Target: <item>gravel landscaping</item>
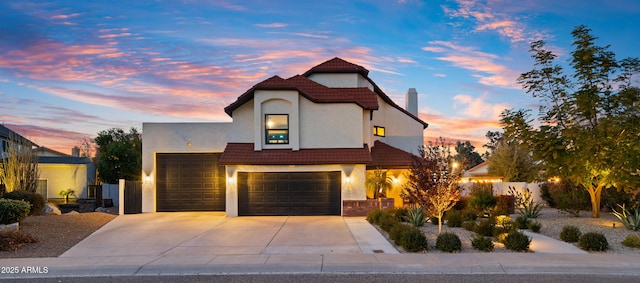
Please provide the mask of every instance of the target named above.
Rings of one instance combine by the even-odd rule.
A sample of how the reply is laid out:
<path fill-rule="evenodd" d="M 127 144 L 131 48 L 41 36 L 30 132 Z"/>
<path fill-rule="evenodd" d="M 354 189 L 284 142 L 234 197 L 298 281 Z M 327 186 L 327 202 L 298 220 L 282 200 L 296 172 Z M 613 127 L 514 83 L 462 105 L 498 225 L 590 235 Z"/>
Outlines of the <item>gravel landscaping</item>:
<path fill-rule="evenodd" d="M 609 251 L 596 253 L 640 254 L 640 249 L 628 248 L 621 243 L 628 235 L 640 233 L 626 229 L 610 212 L 601 211 L 600 218 L 590 218 L 590 212 L 582 212 L 579 217 L 574 217 L 570 215 L 553 208 L 544 208 L 539 217 L 532 220 L 542 223 L 542 228 L 539 233 L 541 234 L 561 241 L 559 235 L 565 225 L 572 225 L 578 227 L 582 233 L 591 232 L 595 232 L 602 233 L 606 237 L 609 244 Z M 450 228 L 443 224 L 443 232 L 451 232 L 457 234 L 462 243 L 462 253 L 483 253 L 471 247 L 471 240 L 476 234 L 459 227 Z M 438 234 L 438 226 L 430 223 L 426 223 L 420 229 L 425 233 L 429 246 L 427 253 L 443 253 L 434 247 Z M 504 248 L 504 245 L 494 241 L 495 250 L 493 252 L 497 253 L 514 252 Z M 378 228 L 379 231 L 388 238 L 387 233 Z M 512 219 L 516 218 L 519 214 L 512 214 Z M 396 246 L 397 249 L 402 252 L 402 247 Z M 615 222 L 615 228 L 612 227 Z"/>
<path fill-rule="evenodd" d="M 0 258 L 26 258 L 49 257 L 57 257 L 113 219 L 117 215 L 99 212 L 92 212 L 88 213 L 78 213 L 58 215 L 30 216 L 20 223 L 20 231 L 31 235 L 37 238 L 38 242 L 29 244 L 22 247 L 15 251 L 0 251 Z"/>

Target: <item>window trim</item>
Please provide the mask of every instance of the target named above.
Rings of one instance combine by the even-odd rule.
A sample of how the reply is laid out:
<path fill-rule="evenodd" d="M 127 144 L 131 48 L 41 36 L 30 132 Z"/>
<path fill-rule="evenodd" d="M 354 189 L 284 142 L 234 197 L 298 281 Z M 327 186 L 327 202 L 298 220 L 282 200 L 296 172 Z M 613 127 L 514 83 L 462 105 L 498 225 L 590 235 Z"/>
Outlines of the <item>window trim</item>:
<path fill-rule="evenodd" d="M 289 114 L 279 114 L 273 113 L 271 114 L 265 114 L 264 119 L 264 127 L 265 141 L 265 145 L 285 145 L 290 143 L 290 133 L 289 124 L 290 126 Z M 281 128 L 269 129 L 267 123 L 269 115 L 270 116 L 286 116 L 286 128 Z M 286 131 L 286 135 L 287 137 L 285 142 L 280 142 L 270 143 L 269 134 L 270 129 L 271 130 Z M 278 141 L 280 140 L 274 139 L 274 141 Z"/>
<path fill-rule="evenodd" d="M 374 136 L 385 137 L 386 135 L 386 131 L 385 127 L 374 125 L 374 127 L 373 132 Z"/>

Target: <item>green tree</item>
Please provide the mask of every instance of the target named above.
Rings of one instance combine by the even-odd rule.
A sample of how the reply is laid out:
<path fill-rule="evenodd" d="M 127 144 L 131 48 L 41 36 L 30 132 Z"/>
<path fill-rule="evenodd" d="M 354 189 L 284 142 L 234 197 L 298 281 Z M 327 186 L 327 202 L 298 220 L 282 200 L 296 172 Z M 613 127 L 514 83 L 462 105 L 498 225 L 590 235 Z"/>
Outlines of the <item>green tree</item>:
<path fill-rule="evenodd" d="M 572 51 L 570 65 L 573 71 L 570 77 L 555 61 L 557 56 L 550 51 L 544 49 L 545 41 L 537 41 L 531 44 L 532 57 L 534 61 L 534 69 L 519 76 L 518 81 L 528 93 L 541 100 L 538 121 L 541 125 L 536 130 L 531 126 L 528 113 L 521 111 L 508 111 L 504 113 L 502 121 L 505 128 L 505 134 L 533 152 L 534 160 L 540 160 L 547 176 L 568 179 L 587 190 L 590 196 L 593 218 L 599 217 L 602 190 L 615 186 L 629 190 L 636 189 L 640 183 L 637 173 L 639 153 L 638 90 L 632 86 L 633 80 L 640 72 L 640 60 L 633 58 L 617 61 L 613 52 L 608 50 L 609 46 L 602 47 L 595 44 L 596 38 L 591 35 L 591 30 L 584 26 L 578 26 L 572 31 L 574 51 Z"/>
<path fill-rule="evenodd" d="M 95 140 L 97 151 L 96 155 L 97 161 L 98 177 L 102 182 L 111 183 L 116 183 L 118 179 L 137 180 L 141 180 L 141 165 L 142 147 L 141 136 L 135 128 L 131 128 L 128 134 L 121 129 L 117 128 L 114 128 L 99 132 Z"/>
<path fill-rule="evenodd" d="M 450 150 L 450 146 L 446 144 L 444 140 L 441 138 L 419 149 L 419 155 L 413 157 L 413 165 L 409 170 L 408 181 L 403 190 L 402 197 L 406 198 L 422 207 L 430 217 L 438 217 L 439 233 L 442 233 L 442 225 L 444 213 L 452 208 L 460 198 L 461 190 L 458 184 L 462 174 L 465 164 L 456 164 Z"/>
<path fill-rule="evenodd" d="M 475 147 L 468 141 L 462 142 L 457 140 L 455 150 L 458 153 L 454 157 L 455 161 L 459 164 L 466 164 L 466 168 L 462 169 L 468 169 L 473 167 L 483 162 L 484 161 L 479 153 L 475 151 Z"/>
<path fill-rule="evenodd" d="M 35 193 L 37 189 L 37 181 L 39 177 L 38 161 L 33 149 L 33 143 L 17 134 L 11 133 L 9 137 L 6 156 L 0 156 L 0 183 L 5 186 L 5 191 L 8 192 L 19 190 Z"/>
<path fill-rule="evenodd" d="M 488 172 L 490 175 L 501 176 L 504 182 L 530 182 L 536 179 L 538 170 L 534 160 L 530 154 L 530 151 L 526 149 L 521 145 L 514 143 L 500 142 L 493 153 L 488 159 Z"/>

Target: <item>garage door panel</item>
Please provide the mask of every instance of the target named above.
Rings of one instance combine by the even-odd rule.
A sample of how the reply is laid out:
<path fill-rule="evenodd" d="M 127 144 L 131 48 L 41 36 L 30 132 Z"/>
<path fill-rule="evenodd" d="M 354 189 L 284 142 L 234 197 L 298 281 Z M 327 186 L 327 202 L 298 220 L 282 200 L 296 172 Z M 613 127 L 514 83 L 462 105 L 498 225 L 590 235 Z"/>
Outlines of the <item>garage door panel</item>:
<path fill-rule="evenodd" d="M 221 154 L 203 153 L 195 154 L 157 154 L 156 156 L 157 200 L 156 198 L 157 211 L 224 211 L 226 203 L 225 180 L 225 171 L 224 166 L 218 166 L 218 160 Z"/>
<path fill-rule="evenodd" d="M 341 203 L 341 172 L 250 172 L 238 172 L 238 199 L 239 215 L 340 215 Z"/>

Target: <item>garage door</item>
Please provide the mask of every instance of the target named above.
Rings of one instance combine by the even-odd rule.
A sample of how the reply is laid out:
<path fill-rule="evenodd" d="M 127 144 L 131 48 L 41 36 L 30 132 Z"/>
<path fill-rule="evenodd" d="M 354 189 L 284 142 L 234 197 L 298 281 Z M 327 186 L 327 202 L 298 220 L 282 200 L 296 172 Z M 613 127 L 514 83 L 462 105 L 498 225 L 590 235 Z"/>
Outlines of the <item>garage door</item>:
<path fill-rule="evenodd" d="M 226 186 L 225 179 L 225 167 L 218 164 L 221 153 L 198 153 L 194 154 L 156 154 L 156 199 L 157 211 L 225 211 L 226 197 L 225 190 Z"/>
<path fill-rule="evenodd" d="M 238 172 L 238 215 L 341 215 L 341 172 L 278 172 L 256 173 Z"/>

